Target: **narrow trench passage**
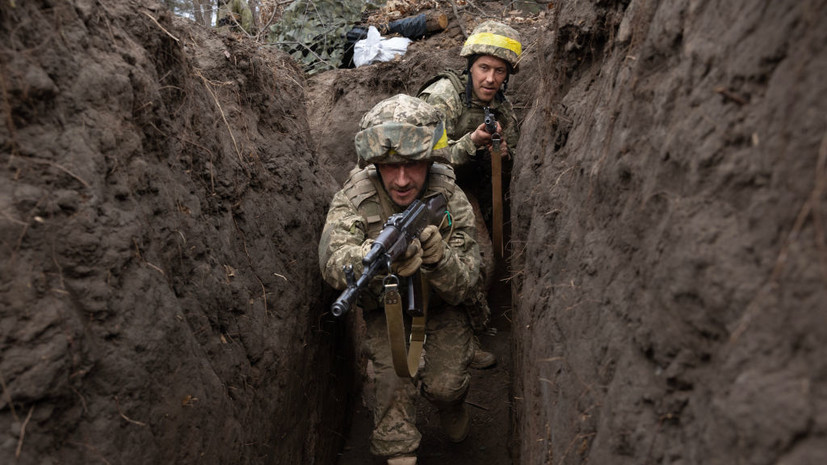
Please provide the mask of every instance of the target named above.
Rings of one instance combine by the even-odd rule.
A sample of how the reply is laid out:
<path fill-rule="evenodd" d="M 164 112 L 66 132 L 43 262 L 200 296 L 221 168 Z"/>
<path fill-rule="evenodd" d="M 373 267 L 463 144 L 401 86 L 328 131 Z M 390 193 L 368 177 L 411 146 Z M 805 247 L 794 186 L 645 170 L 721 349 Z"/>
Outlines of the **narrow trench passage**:
<path fill-rule="evenodd" d="M 466 401 L 471 419 L 471 428 L 468 438 L 460 444 L 450 443 L 441 432 L 436 411 L 425 399 L 420 397 L 417 404 L 417 425 L 422 435 L 422 439 L 418 453 L 418 465 L 450 464 L 455 465 L 487 464 L 506 465 L 513 464 L 509 447 L 512 442 L 511 433 L 511 408 L 510 397 L 512 373 L 511 342 L 511 298 L 510 283 L 506 281 L 505 266 L 499 266 L 497 276 L 489 293 L 492 316 L 490 327 L 496 330 L 481 337 L 482 347 L 496 355 L 497 363 L 494 367 L 482 370 L 471 369 L 472 376 L 471 387 Z M 340 455 L 336 465 L 385 464 L 370 454 L 369 438 L 372 430 L 371 408 L 363 402 L 355 406 L 344 449 Z"/>

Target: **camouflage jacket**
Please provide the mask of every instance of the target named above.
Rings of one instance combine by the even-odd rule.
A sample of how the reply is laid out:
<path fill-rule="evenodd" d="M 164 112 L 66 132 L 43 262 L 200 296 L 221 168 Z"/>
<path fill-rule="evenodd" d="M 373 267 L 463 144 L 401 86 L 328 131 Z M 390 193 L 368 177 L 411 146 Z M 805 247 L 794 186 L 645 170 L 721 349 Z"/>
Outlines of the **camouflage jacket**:
<path fill-rule="evenodd" d="M 472 94 L 471 108 L 466 105 L 466 96 L 465 91 L 468 75 L 454 71 L 445 71 L 424 84 L 418 93 L 418 97 L 440 110 L 445 118 L 446 129 L 451 147 L 451 164 L 455 166 L 465 164 L 477 156 L 477 148 L 472 141 L 470 136 L 478 126 L 484 122 L 484 105 Z M 503 129 L 502 137 L 508 144 L 509 152 L 512 156 L 516 153 L 516 149 L 519 132 L 517 121 L 512 105 L 502 94 L 497 94 L 503 98 L 496 98 L 488 105 Z"/>
<path fill-rule="evenodd" d="M 335 194 L 329 210 L 319 246 L 319 262 L 322 275 L 327 282 L 336 289 L 342 290 L 347 286 L 343 268 L 347 264 L 353 265 L 357 279 L 363 271 L 362 258 L 372 240 L 378 236 L 388 217 L 405 209 L 394 204 L 384 189 L 375 167 L 371 165 L 363 169 L 353 171 L 341 190 Z M 447 207 L 451 221 L 444 221 L 440 229 L 443 239 L 444 252 L 442 260 L 433 266 L 422 266 L 420 270 L 438 296 L 447 303 L 457 305 L 467 297 L 476 284 L 479 275 L 480 259 L 472 208 L 465 194 L 456 186 L 453 169 L 446 165 L 434 163 L 431 168 L 422 199 L 443 193 L 448 201 Z M 381 306 L 382 276 L 374 280 L 367 291 L 360 296 L 360 305 L 367 311 Z"/>

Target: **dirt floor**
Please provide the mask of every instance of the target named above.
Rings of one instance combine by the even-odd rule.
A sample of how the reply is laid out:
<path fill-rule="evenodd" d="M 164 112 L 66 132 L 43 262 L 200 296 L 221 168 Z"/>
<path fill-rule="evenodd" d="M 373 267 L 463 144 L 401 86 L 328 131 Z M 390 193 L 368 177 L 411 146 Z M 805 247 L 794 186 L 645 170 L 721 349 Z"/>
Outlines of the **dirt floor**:
<path fill-rule="evenodd" d="M 3 1 L 0 11 L 0 161 L 4 167 L 0 195 L 0 464 L 372 464 L 367 445 L 370 423 L 352 321 L 335 321 L 327 311 L 336 294 L 320 280 L 316 249 L 329 200 L 355 162 L 352 139 L 362 114 L 380 99 L 401 92 L 412 94 L 435 72 L 464 65 L 458 58 L 464 28 L 489 17 L 508 22 L 523 34 L 524 58 L 508 89 L 523 129 L 510 180 L 509 257 L 491 294 L 496 332 L 482 341 L 500 360 L 494 369 L 474 371 L 469 401 L 472 435 L 459 446 L 446 442 L 426 401 L 420 404 L 421 464 L 827 464 L 827 224 L 827 32 L 826 1 L 645 2 L 641 1 L 535 2 L 530 12 L 504 9 L 501 2 L 436 3 L 451 19 L 449 29 L 412 44 L 405 56 L 396 61 L 306 76 L 285 54 L 236 34 L 201 29 L 149 0 Z"/>

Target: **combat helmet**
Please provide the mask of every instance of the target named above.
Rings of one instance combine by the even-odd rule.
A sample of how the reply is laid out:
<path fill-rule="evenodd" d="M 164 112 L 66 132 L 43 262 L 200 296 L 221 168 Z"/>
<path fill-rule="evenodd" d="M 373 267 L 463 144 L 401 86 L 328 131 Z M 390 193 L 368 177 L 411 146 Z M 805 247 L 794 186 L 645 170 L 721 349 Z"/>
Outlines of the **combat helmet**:
<path fill-rule="evenodd" d="M 522 49 L 519 33 L 508 25 L 495 21 L 485 21 L 477 26 L 465 42 L 459 54 L 463 57 L 471 57 L 475 55 L 491 55 L 506 61 L 511 67 L 510 71 L 515 75 L 518 71 L 518 64 Z"/>
<path fill-rule="evenodd" d="M 447 135 L 442 119 L 442 114 L 434 107 L 420 99 L 403 94 L 398 94 L 379 102 L 363 116 L 360 122 L 360 130 L 355 137 L 355 145 L 361 168 L 373 163 L 404 163 L 422 160 L 447 163 L 449 158 L 449 150 L 447 142 Z"/>

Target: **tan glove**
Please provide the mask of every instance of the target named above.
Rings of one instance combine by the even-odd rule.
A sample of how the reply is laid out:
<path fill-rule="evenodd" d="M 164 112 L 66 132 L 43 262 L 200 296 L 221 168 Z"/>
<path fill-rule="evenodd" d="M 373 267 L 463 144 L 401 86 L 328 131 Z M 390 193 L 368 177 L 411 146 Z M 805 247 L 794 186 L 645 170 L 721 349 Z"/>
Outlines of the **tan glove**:
<path fill-rule="evenodd" d="M 407 277 L 413 275 L 419 268 L 423 262 L 422 255 L 422 248 L 419 239 L 414 239 L 409 245 L 404 254 L 395 261 L 392 266 L 394 273 L 402 277 Z"/>
<path fill-rule="evenodd" d="M 367 239 L 361 244 L 360 249 L 361 257 L 364 258 L 364 257 L 371 249 L 374 243 L 374 239 Z"/>
<path fill-rule="evenodd" d="M 364 267 L 362 263 L 362 259 L 366 256 L 371 249 L 375 241 L 372 239 L 366 239 L 360 247 L 360 254 L 358 264 L 354 264 L 354 268 L 357 272 L 357 276 L 362 273 Z"/>
<path fill-rule="evenodd" d="M 437 226 L 429 225 L 422 232 L 419 238 L 422 245 L 422 264 L 431 265 L 439 263 L 443 256 L 444 250 L 442 237 Z"/>

